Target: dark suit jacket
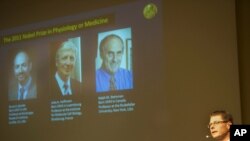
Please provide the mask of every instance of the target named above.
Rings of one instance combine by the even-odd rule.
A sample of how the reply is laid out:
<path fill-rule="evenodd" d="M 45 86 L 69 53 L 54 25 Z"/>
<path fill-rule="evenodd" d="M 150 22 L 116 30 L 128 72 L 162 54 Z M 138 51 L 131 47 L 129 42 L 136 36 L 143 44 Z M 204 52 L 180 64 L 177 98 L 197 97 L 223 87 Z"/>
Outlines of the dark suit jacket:
<path fill-rule="evenodd" d="M 12 100 L 18 100 L 18 84 L 17 82 L 13 82 L 9 88 L 9 94 L 8 94 L 10 102 Z M 33 99 L 37 98 L 37 89 L 36 84 L 32 79 L 31 84 L 29 88 L 27 96 L 25 100 L 29 99 Z"/>
<path fill-rule="evenodd" d="M 59 86 L 56 79 L 54 77 L 50 86 L 51 86 L 50 90 L 51 88 L 51 97 L 56 98 L 63 97 L 63 96 L 62 94 Z M 72 79 L 70 79 L 72 94 L 72 95 L 76 95 L 80 94 L 81 83 L 79 81 Z"/>

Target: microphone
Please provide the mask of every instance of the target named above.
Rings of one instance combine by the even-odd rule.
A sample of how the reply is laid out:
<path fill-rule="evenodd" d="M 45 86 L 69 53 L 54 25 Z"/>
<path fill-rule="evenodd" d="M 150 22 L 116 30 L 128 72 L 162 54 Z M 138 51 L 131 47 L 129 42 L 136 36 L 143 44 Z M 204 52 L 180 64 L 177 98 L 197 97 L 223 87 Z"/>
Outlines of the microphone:
<path fill-rule="evenodd" d="M 212 136 L 209 135 L 204 136 L 206 137 L 206 139 L 210 138 Z"/>

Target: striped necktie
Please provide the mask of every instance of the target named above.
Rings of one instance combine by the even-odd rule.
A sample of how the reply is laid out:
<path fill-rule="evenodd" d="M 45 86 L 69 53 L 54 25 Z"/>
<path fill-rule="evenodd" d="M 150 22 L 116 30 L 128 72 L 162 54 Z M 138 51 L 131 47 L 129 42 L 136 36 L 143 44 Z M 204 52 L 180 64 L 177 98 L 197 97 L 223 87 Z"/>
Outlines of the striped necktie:
<path fill-rule="evenodd" d="M 112 91 L 117 89 L 116 86 L 115 82 L 115 78 L 114 75 L 111 75 L 110 80 L 110 90 Z"/>

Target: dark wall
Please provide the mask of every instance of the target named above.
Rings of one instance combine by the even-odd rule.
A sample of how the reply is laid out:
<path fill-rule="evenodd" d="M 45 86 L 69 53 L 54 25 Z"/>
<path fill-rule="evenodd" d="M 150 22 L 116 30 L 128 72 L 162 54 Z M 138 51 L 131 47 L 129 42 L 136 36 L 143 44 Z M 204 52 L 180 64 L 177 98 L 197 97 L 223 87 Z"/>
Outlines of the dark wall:
<path fill-rule="evenodd" d="M 249 104 L 250 98 L 250 94 L 249 96 L 250 90 L 250 61 L 249 63 L 250 57 L 250 13 L 250 1 L 246 0 L 236 0 L 237 16 L 237 36 L 239 60 L 240 81 L 241 100 L 242 102 L 242 117 L 243 123 L 248 124 L 250 124 L 250 102 Z"/>
<path fill-rule="evenodd" d="M 1 20 L 0 25 L 0 29 L 8 28 L 22 25 L 44 21 L 60 17 L 68 16 L 82 12 L 105 7 L 112 5 L 122 4 L 123 3 L 131 1 L 135 1 L 133 0 L 108 0 L 100 2 L 99 0 L 84 1 L 80 0 L 51 0 L 39 1 L 25 0 L 21 1 L 15 0 L 2 0 L 0 3 L 1 8 L 0 17 L 4 20 Z"/>

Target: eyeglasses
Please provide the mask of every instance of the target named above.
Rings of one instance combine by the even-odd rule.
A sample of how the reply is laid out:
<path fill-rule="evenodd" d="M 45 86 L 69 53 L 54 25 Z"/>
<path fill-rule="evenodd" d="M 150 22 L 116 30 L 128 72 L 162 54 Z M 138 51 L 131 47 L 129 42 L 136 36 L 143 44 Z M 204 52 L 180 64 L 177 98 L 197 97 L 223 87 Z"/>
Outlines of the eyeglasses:
<path fill-rule="evenodd" d="M 208 128 L 209 128 L 213 125 L 218 125 L 219 124 L 229 122 L 227 121 L 215 121 L 213 122 L 208 124 Z"/>

